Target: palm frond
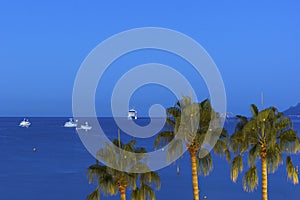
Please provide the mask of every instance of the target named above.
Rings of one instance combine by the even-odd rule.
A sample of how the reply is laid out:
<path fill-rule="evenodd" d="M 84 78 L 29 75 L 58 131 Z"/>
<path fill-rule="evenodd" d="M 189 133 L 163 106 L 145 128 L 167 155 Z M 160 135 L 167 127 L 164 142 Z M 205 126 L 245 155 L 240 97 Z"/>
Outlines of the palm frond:
<path fill-rule="evenodd" d="M 106 173 L 106 167 L 104 166 L 102 166 L 98 164 L 94 164 L 94 165 L 89 166 L 88 171 L 89 184 L 90 184 L 94 181 L 92 180 L 97 180 L 102 174 Z"/>
<path fill-rule="evenodd" d="M 257 116 L 259 112 L 257 106 L 255 104 L 251 104 L 250 108 L 251 106 L 251 112 L 253 117 Z"/>
<path fill-rule="evenodd" d="M 132 165 L 132 168 L 127 171 L 130 173 L 134 173 L 138 171 L 150 171 L 149 165 L 148 167 L 144 162 L 138 162 L 134 165 Z"/>
<path fill-rule="evenodd" d="M 227 162 L 230 162 L 231 158 L 230 160 L 230 154 L 229 149 L 227 145 L 226 141 L 219 139 L 215 145 L 214 148 L 214 153 L 221 156 L 226 158 Z"/>
<path fill-rule="evenodd" d="M 290 156 L 289 155 L 286 159 L 286 165 L 287 175 L 289 179 L 294 183 L 292 184 L 298 184 L 299 182 L 298 174 L 297 171 L 292 162 L 292 160 Z"/>
<path fill-rule="evenodd" d="M 236 181 L 238 177 L 239 173 L 243 171 L 243 162 L 242 157 L 243 156 L 239 155 L 235 157 L 232 162 L 230 172 L 230 176 L 232 181 L 235 182 L 236 182 Z"/>
<path fill-rule="evenodd" d="M 139 200 L 144 198 L 142 197 L 141 199 L 142 193 L 141 195 L 141 191 L 138 187 L 134 189 L 133 189 L 131 193 L 131 200 Z"/>
<path fill-rule="evenodd" d="M 197 162 L 198 170 L 199 174 L 204 176 L 208 176 L 213 169 L 213 165 L 212 158 L 210 153 L 207 153 L 205 157 L 199 156 L 201 154 L 198 154 L 197 158 Z"/>
<path fill-rule="evenodd" d="M 181 113 L 181 110 L 179 108 L 175 107 L 169 107 L 171 108 L 167 108 L 166 112 L 168 116 L 172 116 L 174 118 L 180 117 Z"/>
<path fill-rule="evenodd" d="M 258 184 L 258 177 L 257 170 L 256 166 L 251 166 L 253 167 L 250 167 L 248 171 L 245 174 L 243 178 L 243 189 L 248 192 L 252 192 L 253 191 L 257 188 Z"/>
<path fill-rule="evenodd" d="M 151 171 L 152 172 L 142 173 L 140 176 L 140 182 L 145 185 L 151 185 L 155 186 L 156 189 L 159 190 L 161 185 L 160 175 L 159 177 L 158 173 Z"/>
<path fill-rule="evenodd" d="M 139 186 L 135 187 L 132 192 L 131 196 L 132 200 L 144 200 L 148 199 L 155 200 L 155 194 L 153 186 L 155 187 L 155 189 L 159 190 L 161 184 L 159 175 L 155 172 L 151 172 L 153 171 L 145 173 L 137 174 L 136 178 L 140 180 L 137 181 L 139 182 Z"/>
<path fill-rule="evenodd" d="M 175 135 L 173 131 L 164 131 L 160 133 L 159 133 L 157 137 L 155 139 L 154 148 L 156 149 L 160 147 L 166 146 L 168 144 L 172 141 L 173 138 L 174 140 Z"/>
<path fill-rule="evenodd" d="M 254 119 L 250 119 L 247 124 L 244 126 L 243 130 L 242 130 L 245 135 L 246 138 L 245 138 L 250 145 L 257 144 L 260 140 L 261 139 L 260 130 L 261 127 L 258 121 Z"/>
<path fill-rule="evenodd" d="M 263 110 L 260 112 L 258 114 L 255 118 L 258 122 L 264 122 L 268 120 L 270 114 L 272 114 L 272 110 L 270 109 L 267 109 Z"/>
<path fill-rule="evenodd" d="M 154 200 L 156 199 L 156 196 L 154 191 L 150 186 L 146 185 L 142 185 L 141 187 L 138 187 L 132 191 L 131 198 L 133 200 L 145 200 L 149 199 Z"/>
<path fill-rule="evenodd" d="M 235 129 L 235 132 L 237 132 L 243 129 L 243 127 L 247 124 L 248 120 L 247 117 L 239 115 L 236 115 L 236 120 L 237 118 L 238 122 Z"/>
<path fill-rule="evenodd" d="M 248 165 L 251 166 L 255 165 L 258 158 L 260 158 L 261 146 L 262 145 L 256 144 L 250 149 L 250 150 L 248 154 Z"/>
<path fill-rule="evenodd" d="M 183 150 L 184 146 L 182 145 L 184 145 L 182 139 L 175 139 L 177 138 L 173 139 L 172 143 L 169 144 L 167 150 L 167 158 L 166 156 L 167 162 L 169 162 L 175 159 L 181 157 L 179 156 L 183 154 Z"/>
<path fill-rule="evenodd" d="M 274 173 L 277 169 L 280 164 L 282 164 L 282 154 L 278 145 L 277 144 L 272 148 L 268 148 L 267 151 L 266 157 L 267 161 L 268 171 L 272 173 Z"/>
<path fill-rule="evenodd" d="M 278 117 L 278 120 L 276 122 L 276 129 L 281 130 L 283 130 L 289 127 L 292 128 L 292 123 L 291 119 L 285 116 L 281 113 L 279 114 L 282 116 Z"/>
<path fill-rule="evenodd" d="M 169 129 L 173 129 L 175 127 L 176 123 L 175 119 L 168 117 L 167 116 L 165 126 L 169 128 Z"/>
<path fill-rule="evenodd" d="M 280 149 L 284 152 L 291 153 L 296 153 L 297 143 L 299 138 L 297 136 L 296 132 L 294 130 L 290 129 L 288 129 L 281 133 L 278 138 L 279 140 Z"/>
<path fill-rule="evenodd" d="M 107 170 L 107 172 L 100 175 L 100 177 L 98 179 L 98 186 L 100 190 L 101 190 L 103 194 L 108 195 L 113 195 L 117 194 L 118 190 L 117 188 L 116 181 L 113 176 L 109 173 L 109 170 Z"/>
<path fill-rule="evenodd" d="M 248 150 L 249 146 L 249 142 L 248 142 L 246 134 L 241 130 L 232 134 L 230 138 L 230 147 L 233 153 L 236 154 L 242 154 L 246 151 Z"/>
<path fill-rule="evenodd" d="M 86 198 L 86 200 L 100 200 L 100 195 L 99 188 L 96 188 L 96 190 L 89 194 Z"/>

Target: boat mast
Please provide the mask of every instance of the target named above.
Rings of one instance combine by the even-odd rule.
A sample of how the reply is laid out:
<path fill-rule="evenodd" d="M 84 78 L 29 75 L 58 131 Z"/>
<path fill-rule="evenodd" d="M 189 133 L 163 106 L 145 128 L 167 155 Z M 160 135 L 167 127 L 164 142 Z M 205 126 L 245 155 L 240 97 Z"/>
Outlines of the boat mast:
<path fill-rule="evenodd" d="M 264 108 L 264 99 L 263 92 L 261 92 L 261 101 L 262 111 Z"/>

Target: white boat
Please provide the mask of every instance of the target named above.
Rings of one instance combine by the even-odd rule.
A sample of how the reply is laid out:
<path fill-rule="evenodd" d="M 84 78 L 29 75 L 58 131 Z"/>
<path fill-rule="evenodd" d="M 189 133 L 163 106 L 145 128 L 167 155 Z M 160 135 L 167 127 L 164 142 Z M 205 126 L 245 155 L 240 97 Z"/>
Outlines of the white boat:
<path fill-rule="evenodd" d="M 24 118 L 23 121 L 22 120 L 19 124 L 20 127 L 24 127 L 28 128 L 31 124 L 28 119 Z"/>
<path fill-rule="evenodd" d="M 82 129 L 86 131 L 93 129 L 91 128 L 93 127 L 89 126 L 88 122 L 85 122 L 85 124 L 80 126 L 81 127 L 76 129 Z"/>
<path fill-rule="evenodd" d="M 74 121 L 72 118 L 69 118 L 69 121 L 64 124 L 64 127 L 70 128 L 74 128 L 77 127 L 77 123 L 75 122 Z"/>
<path fill-rule="evenodd" d="M 128 119 L 137 119 L 137 111 L 133 109 L 130 109 L 128 112 Z"/>

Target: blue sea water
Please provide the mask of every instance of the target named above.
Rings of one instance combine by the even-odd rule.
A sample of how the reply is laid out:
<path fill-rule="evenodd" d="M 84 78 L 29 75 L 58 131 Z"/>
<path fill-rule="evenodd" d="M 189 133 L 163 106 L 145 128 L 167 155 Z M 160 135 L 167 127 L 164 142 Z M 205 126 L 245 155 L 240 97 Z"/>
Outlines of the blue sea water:
<path fill-rule="evenodd" d="M 75 129 L 69 128 L 64 128 L 63 125 L 67 118 L 30 118 L 32 125 L 28 128 L 17 127 L 22 118 L 0 118 L 0 200 L 18 200 L 22 199 L 31 200 L 63 200 L 67 199 L 78 200 L 84 200 L 86 196 L 97 186 L 92 184 L 88 184 L 87 173 L 88 166 L 95 163 L 95 159 L 87 151 L 78 136 Z M 247 193 L 242 190 L 242 183 L 241 176 L 235 184 L 230 179 L 229 166 L 225 160 L 213 155 L 214 165 L 214 171 L 207 177 L 200 176 L 199 180 L 200 196 L 202 200 L 204 195 L 209 199 L 215 200 L 240 199 L 247 200 L 260 199 L 261 194 L 260 185 L 254 193 Z M 185 153 L 182 158 L 169 166 L 158 171 L 162 180 L 161 190 L 156 193 L 158 200 L 171 199 L 193 199 L 192 190 L 190 161 L 187 153 Z M 300 185 L 294 185 L 287 180 L 285 166 L 282 164 L 275 174 L 269 174 L 269 198 L 273 200 L 280 200 L 284 199 L 295 200 L 300 198 Z M 112 139 L 117 137 L 117 126 L 112 118 L 100 118 L 99 120 L 107 136 Z M 153 139 L 143 140 L 139 139 L 137 145 L 144 146 L 149 150 L 153 149 Z M 224 124 L 230 133 L 234 128 L 234 122 L 230 120 Z M 149 123 L 149 119 L 146 118 L 142 119 L 138 119 L 137 123 L 143 125 Z M 293 162 L 300 166 L 300 156 L 297 155 L 293 157 Z M 300 132 L 300 121 L 294 120 L 294 128 Z M 115 196 L 104 196 L 100 199 L 119 199 L 119 195 Z M 130 140 L 123 132 L 120 137 L 125 140 Z M 178 165 L 180 168 L 180 175 L 175 172 Z M 32 151 L 34 147 L 38 150 L 36 152 Z"/>

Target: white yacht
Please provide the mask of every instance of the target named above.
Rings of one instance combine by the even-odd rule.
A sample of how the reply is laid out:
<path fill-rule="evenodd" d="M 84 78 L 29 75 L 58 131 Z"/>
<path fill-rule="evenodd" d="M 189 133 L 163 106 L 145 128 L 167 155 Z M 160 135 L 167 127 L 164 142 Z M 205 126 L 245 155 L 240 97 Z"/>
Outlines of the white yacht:
<path fill-rule="evenodd" d="M 28 119 L 24 118 L 23 121 L 22 120 L 19 124 L 20 127 L 24 127 L 28 128 L 31 124 Z"/>
<path fill-rule="evenodd" d="M 135 119 L 136 121 L 137 117 L 137 111 L 133 109 L 130 109 L 128 112 L 128 119 Z"/>
<path fill-rule="evenodd" d="M 89 126 L 88 122 L 85 122 L 85 124 L 80 126 L 81 127 L 76 129 L 82 129 L 86 131 L 93 129 L 91 128 L 93 127 Z"/>
<path fill-rule="evenodd" d="M 77 127 L 77 123 L 75 122 L 74 121 L 72 118 L 69 118 L 69 121 L 64 124 L 64 127 L 70 128 L 74 128 Z"/>

